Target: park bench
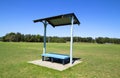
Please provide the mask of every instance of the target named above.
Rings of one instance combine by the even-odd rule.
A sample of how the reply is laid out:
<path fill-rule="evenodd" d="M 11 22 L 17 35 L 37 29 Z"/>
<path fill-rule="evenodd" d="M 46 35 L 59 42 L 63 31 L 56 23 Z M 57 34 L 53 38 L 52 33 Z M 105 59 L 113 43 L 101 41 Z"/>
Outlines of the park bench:
<path fill-rule="evenodd" d="M 64 65 L 68 60 L 69 62 L 70 57 L 67 55 L 62 54 L 50 53 L 44 53 L 46 54 L 42 54 L 42 61 L 45 61 L 47 57 L 51 62 L 55 62 L 53 61 L 55 60 L 59 59 L 57 60 L 62 60 L 62 64 Z"/>

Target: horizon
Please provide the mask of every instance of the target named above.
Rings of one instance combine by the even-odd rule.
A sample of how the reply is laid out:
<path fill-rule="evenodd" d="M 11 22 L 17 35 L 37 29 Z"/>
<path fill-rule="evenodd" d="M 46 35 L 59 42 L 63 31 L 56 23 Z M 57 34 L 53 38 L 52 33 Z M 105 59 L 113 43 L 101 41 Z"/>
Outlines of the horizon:
<path fill-rule="evenodd" d="M 75 13 L 75 14 L 80 22 L 81 22 L 80 26 L 75 25 L 74 28 L 74 38 L 75 36 L 86 37 L 90 37 L 94 38 L 99 37 L 118 38 L 120 38 L 120 30 L 119 32 L 120 26 L 120 1 L 118 0 L 94 0 L 88 1 L 90 0 L 71 1 L 68 0 L 64 1 L 58 1 L 38 0 L 30 0 L 32 1 L 26 0 L 4 0 L 0 1 L 0 9 L 2 10 L 0 16 L 1 17 L 0 22 L 1 29 L 0 27 L 0 37 L 1 37 L 11 32 L 19 32 L 23 34 L 38 34 L 43 35 L 43 24 L 41 23 L 33 23 L 33 20 L 43 18 L 59 15 L 63 14 L 72 13 L 72 12 Z M 47 28 L 47 36 L 52 36 L 65 37 L 70 36 L 70 26 L 66 26 L 58 27 L 53 28 L 52 26 L 48 25 Z"/>
<path fill-rule="evenodd" d="M 7 33 L 4 35 L 4 36 L 8 34 L 10 33 L 15 33 L 15 34 L 18 33 L 25 35 L 38 35 L 43 36 L 45 35 L 37 34 L 33 34 L 27 33 L 29 34 L 25 34 L 18 32 L 11 32 Z M 98 37 L 107 38 L 111 38 L 120 39 L 120 38 L 112 37 L 104 37 L 101 36 L 97 37 L 93 38 L 95 37 L 90 37 L 93 39 L 100 38 Z M 60 37 L 58 38 L 67 37 L 71 37 L 69 36 L 45 36 L 48 37 Z M 76 37 L 87 38 L 91 36 L 81 37 L 83 36 L 74 36 L 72 37 Z M 2 39 L 3 36 L 0 36 Z"/>

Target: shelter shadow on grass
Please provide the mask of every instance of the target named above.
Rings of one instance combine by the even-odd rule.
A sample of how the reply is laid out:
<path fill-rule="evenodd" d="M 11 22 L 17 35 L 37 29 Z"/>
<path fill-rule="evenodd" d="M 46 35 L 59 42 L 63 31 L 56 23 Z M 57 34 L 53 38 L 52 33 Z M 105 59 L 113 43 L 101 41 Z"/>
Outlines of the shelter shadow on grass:
<path fill-rule="evenodd" d="M 73 58 L 73 60 L 72 64 L 76 61 L 82 59 L 80 58 Z"/>

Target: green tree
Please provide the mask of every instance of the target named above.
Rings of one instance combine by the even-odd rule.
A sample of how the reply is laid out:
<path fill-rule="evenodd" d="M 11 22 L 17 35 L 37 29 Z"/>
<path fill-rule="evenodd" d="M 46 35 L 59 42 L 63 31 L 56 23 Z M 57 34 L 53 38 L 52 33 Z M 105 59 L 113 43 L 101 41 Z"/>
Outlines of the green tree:
<path fill-rule="evenodd" d="M 97 39 L 96 37 L 96 42 L 101 44 L 105 43 L 105 39 L 102 37 L 98 37 Z"/>
<path fill-rule="evenodd" d="M 3 37 L 3 41 L 6 41 L 11 42 L 16 40 L 15 33 L 12 32 L 7 34 Z"/>
<path fill-rule="evenodd" d="M 24 37 L 24 41 L 26 42 L 30 42 L 31 40 L 31 35 L 30 34 L 26 34 Z"/>
<path fill-rule="evenodd" d="M 4 38 L 0 37 L 0 41 L 4 40 L 2 39 Z"/>
<path fill-rule="evenodd" d="M 20 42 L 21 40 L 21 33 L 17 32 L 15 35 L 16 39 L 16 42 Z"/>

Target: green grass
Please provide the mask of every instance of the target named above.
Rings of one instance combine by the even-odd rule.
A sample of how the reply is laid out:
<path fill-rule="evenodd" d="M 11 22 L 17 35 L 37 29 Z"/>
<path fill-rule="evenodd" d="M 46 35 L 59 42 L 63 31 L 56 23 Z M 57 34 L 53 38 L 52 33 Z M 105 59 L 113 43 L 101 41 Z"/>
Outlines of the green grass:
<path fill-rule="evenodd" d="M 43 44 L 41 43 L 25 43 L 19 42 L 21 43 L 4 42 L 0 42 L 0 78 L 119 78 L 120 76 L 120 45 L 110 44 L 98 44 L 80 43 L 75 43 L 73 48 L 73 56 L 76 57 L 81 58 L 81 59 L 83 62 L 77 65 L 62 72 L 47 68 L 34 65 L 30 64 L 27 63 L 27 61 L 35 60 L 37 59 L 41 59 L 41 56 Z M 48 43 L 47 46 L 47 51 L 50 52 L 62 53 L 69 54 L 69 43 Z"/>

